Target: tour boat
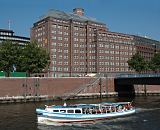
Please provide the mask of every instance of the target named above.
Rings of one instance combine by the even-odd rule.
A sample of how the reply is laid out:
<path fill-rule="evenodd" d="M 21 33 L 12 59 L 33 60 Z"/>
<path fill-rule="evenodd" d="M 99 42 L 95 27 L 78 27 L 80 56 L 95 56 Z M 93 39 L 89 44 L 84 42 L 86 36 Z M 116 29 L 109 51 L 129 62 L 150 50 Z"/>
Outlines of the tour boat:
<path fill-rule="evenodd" d="M 38 121 L 38 122 L 42 122 L 46 121 L 62 123 L 81 122 L 92 121 L 108 119 L 117 117 L 122 116 L 129 115 L 135 113 L 135 107 L 133 107 L 132 102 L 125 102 L 111 103 L 107 103 L 103 102 L 105 103 L 91 104 L 83 104 L 67 105 L 65 102 L 64 105 L 57 105 L 45 106 L 45 108 L 43 109 L 37 108 L 36 110 Z"/>

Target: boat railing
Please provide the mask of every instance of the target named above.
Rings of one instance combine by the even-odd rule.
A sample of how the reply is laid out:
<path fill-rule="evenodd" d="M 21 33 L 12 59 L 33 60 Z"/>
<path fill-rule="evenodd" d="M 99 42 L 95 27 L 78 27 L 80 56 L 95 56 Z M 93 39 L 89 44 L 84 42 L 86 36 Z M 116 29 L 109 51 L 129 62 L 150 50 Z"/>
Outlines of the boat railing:
<path fill-rule="evenodd" d="M 93 107 L 89 108 L 83 108 L 82 110 L 84 115 L 85 114 L 99 114 L 114 113 L 123 112 L 131 110 L 133 110 L 133 106 L 129 103 L 131 102 L 126 102 L 128 103 L 121 103 L 123 104 L 115 103 L 111 105 L 99 104 L 98 104 Z"/>

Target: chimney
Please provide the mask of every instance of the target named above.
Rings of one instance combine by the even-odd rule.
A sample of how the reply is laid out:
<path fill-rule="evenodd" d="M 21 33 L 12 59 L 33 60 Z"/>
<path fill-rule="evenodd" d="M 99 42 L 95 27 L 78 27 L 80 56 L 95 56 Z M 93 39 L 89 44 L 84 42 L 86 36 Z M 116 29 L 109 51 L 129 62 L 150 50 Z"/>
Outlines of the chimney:
<path fill-rule="evenodd" d="M 74 10 L 73 8 L 73 13 L 79 15 L 79 16 L 83 16 L 84 14 L 84 9 L 82 8 L 75 8 Z"/>

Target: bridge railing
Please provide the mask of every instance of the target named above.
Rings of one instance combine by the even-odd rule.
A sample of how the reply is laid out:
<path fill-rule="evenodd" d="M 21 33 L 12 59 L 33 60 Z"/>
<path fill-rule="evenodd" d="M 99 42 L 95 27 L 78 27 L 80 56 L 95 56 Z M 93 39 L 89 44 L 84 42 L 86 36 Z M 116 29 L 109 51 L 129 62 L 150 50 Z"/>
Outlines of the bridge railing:
<path fill-rule="evenodd" d="M 118 74 L 117 73 L 116 78 L 135 78 L 148 77 L 160 77 L 160 73 L 157 73 L 153 74 Z"/>

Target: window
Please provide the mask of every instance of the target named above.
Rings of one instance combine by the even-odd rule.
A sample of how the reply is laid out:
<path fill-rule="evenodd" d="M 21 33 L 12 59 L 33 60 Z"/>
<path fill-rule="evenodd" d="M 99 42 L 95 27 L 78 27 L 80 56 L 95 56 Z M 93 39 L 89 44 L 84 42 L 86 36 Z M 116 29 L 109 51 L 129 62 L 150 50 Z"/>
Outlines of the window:
<path fill-rule="evenodd" d="M 78 33 L 76 32 L 73 34 L 76 36 L 78 36 Z"/>
<path fill-rule="evenodd" d="M 61 53 L 62 51 L 62 49 L 57 49 L 59 50 L 57 51 Z"/>
<path fill-rule="evenodd" d="M 57 63 L 59 64 L 57 65 L 62 65 L 62 61 L 61 61 Z"/>
<path fill-rule="evenodd" d="M 119 62 L 116 62 L 116 66 L 119 66 Z"/>
<path fill-rule="evenodd" d="M 68 71 L 68 67 L 64 67 L 64 71 Z"/>
<path fill-rule="evenodd" d="M 58 71 L 62 71 L 62 67 L 58 67 Z"/>
<path fill-rule="evenodd" d="M 64 47 L 68 47 L 68 44 L 66 43 L 65 42 Z"/>
<path fill-rule="evenodd" d="M 58 43 L 58 46 L 62 46 L 62 43 Z"/>
<path fill-rule="evenodd" d="M 106 51 L 104 52 L 108 54 L 110 52 L 108 50 L 104 50 Z"/>
<path fill-rule="evenodd" d="M 64 50 L 64 53 L 68 53 L 68 50 Z"/>
<path fill-rule="evenodd" d="M 99 44 L 99 47 L 104 47 L 104 45 L 103 44 Z"/>
<path fill-rule="evenodd" d="M 74 50 L 74 53 L 78 53 L 80 51 L 78 50 Z"/>
<path fill-rule="evenodd" d="M 52 61 L 52 64 L 55 65 L 56 65 L 56 61 Z"/>
<path fill-rule="evenodd" d="M 67 113 L 74 113 L 74 110 L 67 110 Z"/>
<path fill-rule="evenodd" d="M 66 113 L 66 110 L 60 110 L 60 112 L 65 113 Z"/>
<path fill-rule="evenodd" d="M 119 46 L 117 45 L 114 47 L 117 49 L 119 49 Z"/>
<path fill-rule="evenodd" d="M 59 59 L 62 59 L 62 55 L 59 55 Z"/>
<path fill-rule="evenodd" d="M 64 55 L 64 59 L 68 59 L 68 56 Z"/>
<path fill-rule="evenodd" d="M 57 70 L 56 67 L 53 67 L 53 71 L 56 71 Z"/>
<path fill-rule="evenodd" d="M 68 35 L 68 33 L 66 32 L 64 32 L 64 35 Z"/>
<path fill-rule="evenodd" d="M 114 57 L 111 56 L 111 60 L 114 60 Z"/>
<path fill-rule="evenodd" d="M 75 54 L 74 59 L 78 59 L 78 55 L 77 57 Z"/>
<path fill-rule="evenodd" d="M 68 38 L 64 38 L 64 41 L 68 41 Z"/>
<path fill-rule="evenodd" d="M 52 52 L 56 52 L 56 49 L 52 49 Z"/>
<path fill-rule="evenodd" d="M 119 60 L 119 57 L 116 57 L 116 60 Z"/>
<path fill-rule="evenodd" d="M 51 33 L 56 34 L 56 31 L 52 30 Z"/>
<path fill-rule="evenodd" d="M 80 65 L 84 65 L 84 62 L 80 62 Z"/>
<path fill-rule="evenodd" d="M 110 48 L 114 48 L 114 45 L 110 45 Z"/>
<path fill-rule="evenodd" d="M 78 47 L 78 44 L 74 44 L 74 47 Z"/>
<path fill-rule="evenodd" d="M 53 112 L 59 112 L 59 110 L 53 110 Z"/>
<path fill-rule="evenodd" d="M 53 58 L 56 58 L 56 55 L 53 55 Z"/>
<path fill-rule="evenodd" d="M 110 51 L 111 54 L 114 54 L 114 51 Z"/>
<path fill-rule="evenodd" d="M 78 38 L 74 38 L 74 41 L 78 41 Z"/>
<path fill-rule="evenodd" d="M 80 50 L 80 53 L 84 53 L 84 50 Z"/>
<path fill-rule="evenodd" d="M 55 40 L 56 38 L 56 36 L 51 36 L 53 37 L 51 38 Z"/>
<path fill-rule="evenodd" d="M 58 40 L 62 40 L 62 37 L 58 37 Z"/>
<path fill-rule="evenodd" d="M 60 25 L 59 24 L 57 28 L 62 29 L 62 26 Z"/>
<path fill-rule="evenodd" d="M 68 65 L 68 62 L 64 62 L 64 65 Z"/>
<path fill-rule="evenodd" d="M 81 110 L 76 109 L 75 112 L 76 113 L 81 113 Z"/>
<path fill-rule="evenodd" d="M 56 28 L 58 26 L 54 24 L 54 25 L 51 26 L 54 28 Z"/>
<path fill-rule="evenodd" d="M 56 43 L 54 42 L 51 43 L 53 44 L 51 45 L 56 46 Z"/>
<path fill-rule="evenodd" d="M 58 31 L 58 34 L 62 34 L 62 32 L 60 31 Z"/>
<path fill-rule="evenodd" d="M 74 30 L 78 30 L 78 26 L 77 28 L 75 25 Z"/>
<path fill-rule="evenodd" d="M 109 65 L 109 62 L 105 62 L 105 65 Z"/>
<path fill-rule="evenodd" d="M 106 43 L 105 48 L 109 48 L 109 45 L 107 44 Z"/>
<path fill-rule="evenodd" d="M 78 65 L 78 61 L 77 63 L 75 60 L 74 65 Z"/>
<path fill-rule="evenodd" d="M 66 26 L 63 28 L 66 30 L 68 30 L 68 27 Z"/>

